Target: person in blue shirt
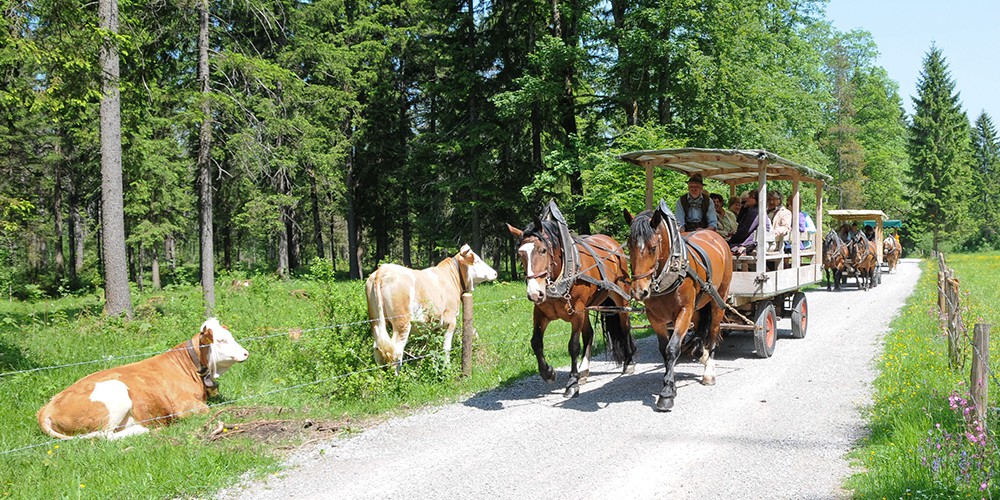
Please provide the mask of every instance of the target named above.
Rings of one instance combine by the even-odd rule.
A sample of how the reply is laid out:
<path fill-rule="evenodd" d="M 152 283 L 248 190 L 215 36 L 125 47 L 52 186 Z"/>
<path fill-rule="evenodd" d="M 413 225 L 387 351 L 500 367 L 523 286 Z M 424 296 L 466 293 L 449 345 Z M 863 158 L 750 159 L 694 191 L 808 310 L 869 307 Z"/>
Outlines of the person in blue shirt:
<path fill-rule="evenodd" d="M 717 231 L 718 222 L 714 204 L 704 189 L 703 177 L 699 174 L 693 174 L 688 180 L 688 193 L 680 197 L 675 208 L 675 213 L 678 223 L 684 231 L 693 231 L 707 227 Z"/>

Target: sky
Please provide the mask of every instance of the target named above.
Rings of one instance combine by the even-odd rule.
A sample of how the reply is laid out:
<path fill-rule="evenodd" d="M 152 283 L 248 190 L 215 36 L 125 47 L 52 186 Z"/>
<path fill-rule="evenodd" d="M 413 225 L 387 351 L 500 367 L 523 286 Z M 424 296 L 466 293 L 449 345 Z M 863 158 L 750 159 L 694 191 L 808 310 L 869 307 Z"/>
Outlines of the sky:
<path fill-rule="evenodd" d="M 964 109 L 970 120 L 975 120 L 984 109 L 996 124 L 1000 117 L 1000 15 L 1000 0 L 829 0 L 826 17 L 839 31 L 846 32 L 856 28 L 863 29 L 871 33 L 880 53 L 877 64 L 886 69 L 890 77 L 899 84 L 899 92 L 908 113 L 913 113 L 912 97 L 915 93 L 924 60 L 933 42 L 941 50 Z"/>

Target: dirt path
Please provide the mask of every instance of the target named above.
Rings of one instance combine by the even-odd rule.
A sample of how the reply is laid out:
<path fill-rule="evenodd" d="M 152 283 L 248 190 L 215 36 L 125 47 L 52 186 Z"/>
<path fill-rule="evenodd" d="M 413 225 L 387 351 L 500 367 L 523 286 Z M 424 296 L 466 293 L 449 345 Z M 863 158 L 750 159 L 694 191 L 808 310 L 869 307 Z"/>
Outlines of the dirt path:
<path fill-rule="evenodd" d="M 656 413 L 652 406 L 664 374 L 654 336 L 640 341 L 640 362 L 634 375 L 619 377 L 617 368 L 607 361 L 596 361 L 590 379 L 577 398 L 566 400 L 561 395 L 567 369 L 560 369 L 558 384 L 547 385 L 536 375 L 505 389 L 479 394 L 466 401 L 387 422 L 351 438 L 332 440 L 297 452 L 283 473 L 219 493 L 223 498 L 514 498 L 518 499 L 645 498 L 697 499 L 716 498 L 834 498 L 846 496 L 839 486 L 852 471 L 844 455 L 865 432 L 858 408 L 868 403 L 874 364 L 886 329 L 913 289 L 920 272 L 916 261 L 903 260 L 895 274 L 884 276 L 881 286 L 866 292 L 850 288 L 841 292 L 808 292 L 810 314 L 807 338 L 791 339 L 789 319 L 779 322 L 781 336 L 772 359 L 757 358 L 750 335 L 731 334 L 717 353 L 718 384 L 709 388 L 698 383 L 702 367 L 696 362 L 678 363 L 679 395 L 672 413 Z"/>

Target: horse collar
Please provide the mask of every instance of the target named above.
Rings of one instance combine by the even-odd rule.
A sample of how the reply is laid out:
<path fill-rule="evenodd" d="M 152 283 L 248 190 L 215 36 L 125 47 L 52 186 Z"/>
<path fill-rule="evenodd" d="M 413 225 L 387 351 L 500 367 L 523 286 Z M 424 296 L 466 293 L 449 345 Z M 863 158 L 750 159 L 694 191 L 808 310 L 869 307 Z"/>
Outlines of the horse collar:
<path fill-rule="evenodd" d="M 192 341 L 190 339 L 185 343 L 185 348 L 195 366 L 198 375 L 202 380 L 203 385 L 207 392 L 211 394 L 218 391 L 218 387 L 217 383 L 212 377 L 209 368 L 201 362 L 200 355 L 201 345 L 196 349 Z"/>
<path fill-rule="evenodd" d="M 666 224 L 670 247 L 670 255 L 658 274 L 653 279 L 651 285 L 654 295 L 660 295 L 670 293 L 678 288 L 688 273 L 689 265 L 686 243 L 682 237 L 675 216 L 661 199 L 657 209 L 663 218 L 662 224 Z"/>

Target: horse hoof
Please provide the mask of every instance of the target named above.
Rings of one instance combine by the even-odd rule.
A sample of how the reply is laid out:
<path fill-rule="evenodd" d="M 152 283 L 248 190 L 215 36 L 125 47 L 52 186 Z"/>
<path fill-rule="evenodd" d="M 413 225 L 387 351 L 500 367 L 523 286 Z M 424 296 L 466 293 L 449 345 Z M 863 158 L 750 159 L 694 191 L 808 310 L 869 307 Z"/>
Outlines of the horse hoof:
<path fill-rule="evenodd" d="M 552 367 L 548 367 L 548 369 L 539 371 L 539 374 L 544 381 L 548 383 L 552 383 L 556 382 L 557 377 L 556 372 Z"/>
<path fill-rule="evenodd" d="M 657 411 L 665 412 L 670 411 L 674 404 L 674 398 L 665 398 L 661 396 L 658 396 L 655 407 Z"/>
<path fill-rule="evenodd" d="M 716 377 L 714 376 L 704 376 L 701 383 L 706 386 L 714 386 L 716 383 Z"/>
<path fill-rule="evenodd" d="M 636 363 L 632 362 L 627 364 L 623 367 L 623 374 L 634 374 L 635 370 L 635 364 Z"/>
<path fill-rule="evenodd" d="M 576 397 L 579 393 L 579 384 L 572 384 L 566 388 L 563 395 L 565 398 L 569 398 Z"/>

